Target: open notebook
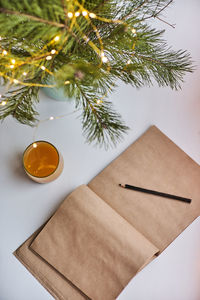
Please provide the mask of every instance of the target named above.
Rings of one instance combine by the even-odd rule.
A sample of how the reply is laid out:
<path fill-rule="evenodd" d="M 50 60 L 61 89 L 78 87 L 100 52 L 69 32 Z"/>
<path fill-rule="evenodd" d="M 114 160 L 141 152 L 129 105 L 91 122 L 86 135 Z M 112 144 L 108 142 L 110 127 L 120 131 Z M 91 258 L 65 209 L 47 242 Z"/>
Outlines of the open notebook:
<path fill-rule="evenodd" d="M 65 300 L 91 299 L 96 300 L 114 300 L 137 272 L 166 248 L 200 213 L 200 167 L 157 128 L 153 126 L 99 174 L 87 185 L 83 185 L 74 190 L 64 201 L 47 223 L 35 233 L 21 246 L 14 252 L 16 256 L 56 299 Z M 191 204 L 120 188 L 118 183 L 126 183 L 193 199 Z"/>

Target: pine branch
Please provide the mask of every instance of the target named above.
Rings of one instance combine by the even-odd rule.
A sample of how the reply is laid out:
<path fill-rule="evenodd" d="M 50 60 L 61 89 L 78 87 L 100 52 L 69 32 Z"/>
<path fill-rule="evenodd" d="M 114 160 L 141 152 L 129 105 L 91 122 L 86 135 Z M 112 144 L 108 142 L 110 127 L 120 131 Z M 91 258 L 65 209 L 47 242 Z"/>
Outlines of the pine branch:
<path fill-rule="evenodd" d="M 174 26 L 161 18 L 162 12 L 171 4 L 172 0 L 87 0 L 78 2 L 70 0 L 47 0 L 43 1 L 35 0 L 30 1 L 0 0 L 0 74 L 4 80 L 13 83 L 16 78 L 18 83 L 23 84 L 21 88 L 12 90 L 10 94 L 5 94 L 1 100 L 6 101 L 6 105 L 0 105 L 0 119 L 4 119 L 7 115 L 11 115 L 23 124 L 33 125 L 37 115 L 35 108 L 37 102 L 38 88 L 33 85 L 55 84 L 63 89 L 67 97 L 73 98 L 77 106 L 82 107 L 82 121 L 83 131 L 88 142 L 94 141 L 100 144 L 115 145 L 127 128 L 121 119 L 120 115 L 115 112 L 110 102 L 105 100 L 108 93 L 115 88 L 115 81 L 120 80 L 137 88 L 147 85 L 151 85 L 156 81 L 159 86 L 169 86 L 175 89 L 180 88 L 185 73 L 194 71 L 189 53 L 181 50 L 173 52 L 162 39 L 163 31 L 158 31 L 147 26 L 147 21 L 156 18 L 169 25 Z M 79 10 L 80 15 L 75 18 L 67 18 L 70 10 L 73 14 Z M 82 16 L 81 9 L 87 10 L 87 16 Z M 90 12 L 95 13 L 97 17 L 92 19 Z M 108 62 L 102 60 L 102 54 L 107 58 Z M 55 42 L 55 36 L 59 36 L 59 41 Z M 10 65 L 14 59 L 15 65 Z M 122 20 L 120 24 L 115 21 Z"/>
<path fill-rule="evenodd" d="M 32 20 L 38 22 L 50 25 L 61 28 L 65 28 L 65 27 L 69 30 L 68 26 L 65 24 L 63 24 L 59 23 L 44 19 L 40 18 L 27 14 L 16 11 L 8 10 L 9 9 L 0 8 L 0 12 L 6 14 L 11 15 L 15 15 L 20 17 L 24 17 L 28 19 L 28 20 Z"/>
<path fill-rule="evenodd" d="M 37 87 L 22 87 L 10 92 L 8 92 L 8 94 L 3 96 L 2 100 L 6 102 L 6 104 L 2 106 L 1 104 L 0 109 L 0 119 L 5 119 L 6 116 L 11 115 L 21 123 L 33 126 L 36 120 L 36 116 L 38 115 L 34 108 L 34 104 L 38 102 L 38 94 L 39 88 Z"/>
<path fill-rule="evenodd" d="M 163 19 L 159 17 L 160 13 L 166 9 L 173 1 L 174 0 L 170 0 L 166 5 L 159 10 L 157 12 L 157 9 L 159 5 L 160 1 L 158 3 L 155 10 L 150 16 L 145 17 L 140 21 L 144 21 L 148 19 L 155 18 L 156 18 L 162 22 L 172 27 L 173 28 L 175 28 L 174 24 L 171 24 L 165 20 L 163 20 Z"/>
<path fill-rule="evenodd" d="M 157 12 L 154 13 L 154 17 L 158 16 L 161 12 L 165 10 L 173 1 L 174 0 L 171 0 Z"/>
<path fill-rule="evenodd" d="M 65 0 L 61 0 L 62 6 L 64 11 L 65 17 L 65 25 L 67 25 L 67 10 L 65 3 Z M 68 27 L 69 26 L 67 26 L 67 27 Z"/>
<path fill-rule="evenodd" d="M 125 125 L 121 119 L 120 115 L 115 112 L 112 108 L 112 106 L 110 102 L 104 100 L 99 103 L 98 102 L 99 99 L 95 97 L 91 102 L 91 97 L 88 97 L 87 93 L 84 89 L 80 84 L 76 82 L 78 88 L 80 92 L 79 97 L 79 102 L 82 106 L 83 110 L 82 119 L 83 134 L 85 135 L 87 142 L 91 143 L 95 141 L 97 145 L 104 146 L 106 149 L 110 146 L 116 146 L 116 143 L 122 139 L 123 135 L 129 128 Z"/>

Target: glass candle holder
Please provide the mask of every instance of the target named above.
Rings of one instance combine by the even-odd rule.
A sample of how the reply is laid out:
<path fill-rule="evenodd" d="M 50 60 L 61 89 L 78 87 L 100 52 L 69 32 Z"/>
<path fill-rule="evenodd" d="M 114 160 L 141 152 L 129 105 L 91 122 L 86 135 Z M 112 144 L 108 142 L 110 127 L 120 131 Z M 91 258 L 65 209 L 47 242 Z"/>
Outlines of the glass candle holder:
<path fill-rule="evenodd" d="M 59 152 L 54 145 L 46 141 L 36 141 L 28 146 L 24 152 L 23 157 L 23 166 L 26 173 L 31 179 L 39 183 L 46 183 L 50 182 L 54 180 L 62 173 L 64 165 L 63 157 Z"/>

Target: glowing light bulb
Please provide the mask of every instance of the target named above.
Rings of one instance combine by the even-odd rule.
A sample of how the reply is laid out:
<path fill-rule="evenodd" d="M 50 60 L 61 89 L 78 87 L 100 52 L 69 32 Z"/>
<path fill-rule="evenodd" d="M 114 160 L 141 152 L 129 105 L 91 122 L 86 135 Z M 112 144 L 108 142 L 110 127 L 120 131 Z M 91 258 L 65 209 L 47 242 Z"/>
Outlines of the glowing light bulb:
<path fill-rule="evenodd" d="M 127 62 L 127 64 L 130 64 L 131 62 L 130 58 Z"/>
<path fill-rule="evenodd" d="M 0 35 L 0 40 L 2 40 L 2 37 Z"/>
<path fill-rule="evenodd" d="M 15 64 L 16 61 L 17 60 L 13 59 L 11 60 L 12 64 Z"/>
<path fill-rule="evenodd" d="M 37 143 L 33 143 L 33 148 L 37 148 Z"/>
<path fill-rule="evenodd" d="M 77 17 L 80 16 L 80 12 L 76 11 L 78 12 L 75 12 L 75 16 Z"/>
<path fill-rule="evenodd" d="M 134 35 L 136 33 L 136 29 L 134 28 L 131 30 Z"/>
<path fill-rule="evenodd" d="M 104 52 L 102 50 L 101 54 L 102 62 L 104 63 L 108 62 L 108 58 L 106 57 L 105 56 Z"/>
<path fill-rule="evenodd" d="M 54 41 L 59 41 L 60 39 L 59 35 L 58 37 L 57 35 L 54 39 Z"/>
<path fill-rule="evenodd" d="M 53 120 L 54 118 L 52 115 L 49 119 L 49 120 Z"/>
<path fill-rule="evenodd" d="M 25 72 L 23 72 L 23 75 L 26 76 L 28 74 Z"/>
<path fill-rule="evenodd" d="M 92 18 L 96 18 L 96 14 L 92 13 L 89 13 L 89 16 Z"/>
<path fill-rule="evenodd" d="M 63 83 L 68 84 L 71 82 L 68 80 Z"/>
<path fill-rule="evenodd" d="M 2 97 L 1 93 L 0 95 L 0 99 Z"/>
<path fill-rule="evenodd" d="M 0 104 L 3 106 L 6 105 L 7 102 L 6 101 L 2 101 Z"/>
<path fill-rule="evenodd" d="M 104 56 L 103 58 L 102 56 L 102 61 L 103 63 L 107 63 L 108 62 L 108 58 Z"/>
<path fill-rule="evenodd" d="M 52 59 L 52 55 L 51 57 L 50 55 L 46 57 L 46 60 L 51 60 Z"/>
<path fill-rule="evenodd" d="M 44 66 L 39 67 L 43 70 L 47 69 L 44 67 L 46 66 Z"/>
<path fill-rule="evenodd" d="M 20 82 L 16 79 L 13 80 L 13 82 L 16 84 Z"/>
<path fill-rule="evenodd" d="M 2 53 L 3 55 L 7 55 L 9 53 L 5 50 L 3 50 Z"/>
<path fill-rule="evenodd" d="M 83 12 L 82 10 L 82 15 L 85 16 L 89 15 L 88 14 L 88 13 L 85 9 Z"/>
<path fill-rule="evenodd" d="M 102 102 L 99 98 L 97 101 L 97 104 L 100 104 Z"/>
<path fill-rule="evenodd" d="M 69 18 L 72 18 L 73 17 L 73 13 L 72 12 L 68 12 L 68 14 L 67 14 Z"/>
<path fill-rule="evenodd" d="M 12 65 L 8 66 L 12 69 L 14 68 L 14 65 Z"/>
<path fill-rule="evenodd" d="M 51 54 L 55 54 L 56 52 L 55 48 L 54 50 L 53 48 L 51 51 Z"/>

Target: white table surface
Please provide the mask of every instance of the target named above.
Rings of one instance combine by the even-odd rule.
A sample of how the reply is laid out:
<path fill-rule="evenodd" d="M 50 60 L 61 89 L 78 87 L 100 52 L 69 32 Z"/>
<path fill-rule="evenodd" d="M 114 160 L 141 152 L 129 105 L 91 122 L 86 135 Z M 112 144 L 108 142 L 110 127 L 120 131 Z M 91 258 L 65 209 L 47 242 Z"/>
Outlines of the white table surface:
<path fill-rule="evenodd" d="M 144 88 L 138 91 L 131 87 L 120 84 L 117 90 L 110 97 L 116 108 L 122 115 L 130 129 L 123 142 L 119 144 L 117 148 L 107 151 L 87 145 L 82 135 L 80 120 L 74 116 L 44 123 L 39 128 L 37 138 L 50 141 L 59 148 L 63 155 L 65 163 L 65 167 L 61 176 L 54 182 L 42 185 L 33 182 L 25 176 L 22 166 L 22 154 L 27 145 L 32 142 L 33 129 L 29 127 L 18 123 L 9 116 L 0 126 L 0 266 L 0 300 L 49 300 L 53 298 L 18 261 L 11 253 L 38 228 L 51 215 L 66 196 L 70 192 L 80 184 L 87 183 L 100 171 L 124 150 L 152 124 L 157 126 L 198 163 L 200 163 L 200 41 L 199 37 L 200 17 L 200 0 L 185 1 L 177 0 L 165 13 L 169 22 L 176 23 L 176 30 L 162 23 L 158 23 L 157 27 L 166 29 L 165 38 L 174 49 L 180 48 L 189 50 L 196 65 L 196 71 L 192 74 L 187 74 L 181 91 L 173 91 L 168 88 Z M 200 290 L 199 286 L 200 278 L 200 221 L 198 220 L 190 227 L 155 260 L 139 273 L 130 283 L 117 300 L 200 300 Z M 50 99 L 41 93 L 38 108 L 41 119 L 73 110 L 73 104 L 56 102 Z"/>

